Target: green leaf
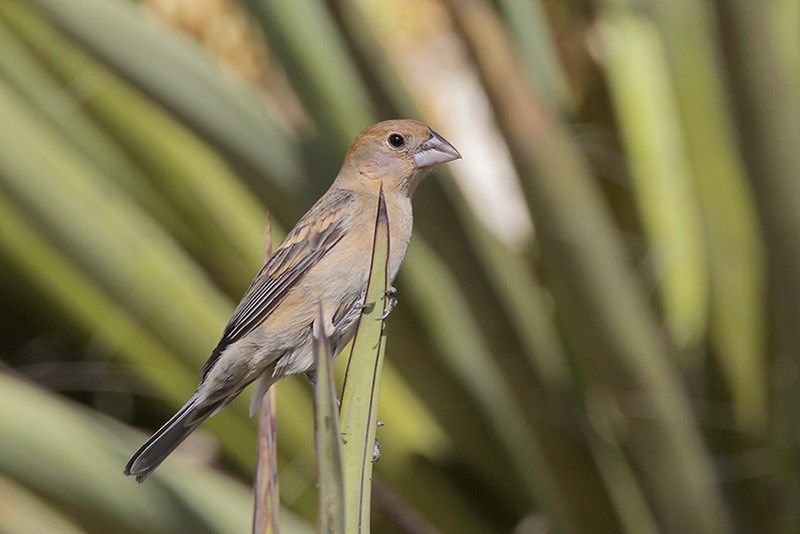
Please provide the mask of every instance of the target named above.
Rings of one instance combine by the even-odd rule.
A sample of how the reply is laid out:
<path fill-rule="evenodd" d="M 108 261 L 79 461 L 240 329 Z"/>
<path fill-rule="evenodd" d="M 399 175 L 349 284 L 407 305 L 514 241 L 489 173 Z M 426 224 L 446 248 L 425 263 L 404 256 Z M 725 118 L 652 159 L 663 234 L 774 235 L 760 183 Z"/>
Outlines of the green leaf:
<path fill-rule="evenodd" d="M 3 518 L 3 528 L 5 532 L 14 533 L 37 532 L 46 532 L 54 534 L 79 534 L 83 531 L 53 506 L 14 482 L 0 475 L 0 514 Z"/>
<path fill-rule="evenodd" d="M 225 321 L 230 305 L 228 299 L 210 283 L 202 271 L 164 231 L 125 194 L 88 162 L 62 142 L 56 132 L 42 124 L 4 84 L 0 83 L 3 104 L 0 108 L 0 134 L 9 139 L 16 135 L 26 138 L 25 144 L 0 144 L 0 182 L 3 188 L 33 219 L 46 228 L 56 243 L 68 250 L 70 255 L 119 299 L 128 303 L 130 309 L 174 349 L 196 363 L 202 359 L 216 340 L 216 333 Z M 188 338 L 183 333 L 187 319 L 199 334 Z M 169 287 L 170 297 L 165 303 L 163 287 Z"/>
<path fill-rule="evenodd" d="M 386 344 L 382 315 L 386 304 L 386 293 L 388 289 L 389 225 L 382 189 L 378 200 L 370 275 L 365 300 L 367 307 L 361 315 L 347 365 L 342 393 L 341 422 L 345 493 L 346 532 L 369 532 L 373 458 L 378 417 L 378 404 L 381 374 Z"/>
<path fill-rule="evenodd" d="M 712 532 L 726 527 L 729 520 L 712 462 L 679 375 L 669 359 L 672 348 L 664 339 L 641 284 L 625 259 L 624 245 L 588 163 L 561 116 L 548 107 L 515 68 L 513 54 L 502 31 L 487 14 L 489 7 L 480 1 L 460 2 L 449 0 L 445 3 L 464 37 L 480 73 L 495 114 L 520 175 L 541 244 L 544 261 L 550 270 L 559 304 L 570 318 L 570 329 L 580 343 L 583 366 L 590 380 L 607 384 L 614 391 L 628 423 L 633 458 L 655 492 L 660 509 L 672 527 Z M 646 405 L 651 416 L 643 420 L 632 406 Z"/>
<path fill-rule="evenodd" d="M 315 439 L 317 455 L 319 492 L 319 532 L 326 534 L 345 534 L 345 495 L 342 448 L 342 438 L 339 427 L 339 417 L 332 368 L 332 354 L 327 334 L 322 327 L 314 339 L 314 354 L 317 364 L 315 374 Z M 317 324 L 324 325 L 324 320 L 320 312 Z"/>
<path fill-rule="evenodd" d="M 686 363 L 696 366 L 702 364 L 697 358 L 697 345 L 705 338 L 709 295 L 707 250 L 704 241 L 700 204 L 684 145 L 675 95 L 673 91 L 663 48 L 653 25 L 643 18 L 615 7 L 607 9 L 598 28 L 601 40 L 603 63 L 626 147 L 631 175 L 640 213 L 648 238 L 650 260 L 658 285 L 667 326 Z"/>
<path fill-rule="evenodd" d="M 480 414 L 468 414 L 469 418 L 484 415 L 503 453 L 513 467 L 514 482 L 520 481 L 525 494 L 518 497 L 530 502 L 544 502 L 552 506 L 566 517 L 564 510 L 558 510 L 564 500 L 557 496 L 560 490 L 555 484 L 550 467 L 544 461 L 539 440 L 523 415 L 523 407 L 518 405 L 498 366 L 480 334 L 476 321 L 454 279 L 434 252 L 417 240 L 409 246 L 409 252 L 417 261 L 404 266 L 403 276 L 413 280 L 414 284 L 409 284 L 414 300 L 419 303 L 420 317 L 435 334 L 433 338 L 440 357 L 447 363 L 456 380 L 476 403 Z"/>
<path fill-rule="evenodd" d="M 113 356 L 135 364 L 137 370 L 162 398 L 170 400 L 174 405 L 180 405 L 197 384 L 197 375 L 181 363 L 180 359 L 147 329 L 92 280 L 87 278 L 75 265 L 56 251 L 30 222 L 9 200 L 0 187 L 0 219 L 4 220 L 0 228 L 0 257 L 17 268 L 21 279 L 30 284 L 32 297 L 47 303 L 49 311 L 92 337 L 98 346 Z M 232 413 L 222 413 L 209 423 L 212 428 L 217 428 L 221 436 L 245 436 L 251 433 L 250 426 Z M 248 444 L 238 440 L 227 439 L 222 441 L 240 465 L 250 465 L 252 452 Z"/>
<path fill-rule="evenodd" d="M 43 22 L 11 4 L 2 9 L 6 17 L 54 73 L 64 81 L 65 89 L 75 94 L 85 108 L 116 140 L 147 175 L 146 179 L 136 172 L 126 177 L 149 189 L 155 188 L 161 201 L 167 200 L 168 205 L 148 205 L 150 212 L 161 218 L 166 214 L 178 219 L 192 230 L 193 238 L 187 240 L 190 249 L 207 263 L 232 293 L 240 293 L 259 263 L 263 224 L 266 217 L 261 204 L 215 152 L 171 116 Z M 124 168 L 116 170 L 111 176 L 124 172 Z"/>
<path fill-rule="evenodd" d="M 113 421 L 39 390 L 4 373 L 0 373 L 0 457 L 0 472 L 57 504 L 89 530 L 162 533 L 192 531 L 244 532 L 249 526 L 250 497 L 247 487 L 205 467 L 176 460 L 161 469 L 143 486 L 120 474 L 127 454 L 144 438 Z M 287 513 L 285 524 L 287 532 L 308 532 L 308 527 Z"/>
<path fill-rule="evenodd" d="M 127 77 L 134 81 L 189 121 L 204 135 L 213 140 L 238 159 L 260 173 L 259 179 L 267 179 L 282 191 L 297 192 L 304 185 L 297 145 L 270 119 L 264 98 L 232 73 L 226 73 L 193 41 L 151 18 L 146 18 L 138 3 L 115 0 L 77 0 L 66 3 L 59 0 L 35 0 L 31 3 L 41 8 L 48 17 Z"/>
<path fill-rule="evenodd" d="M 565 73 L 561 66 L 545 8 L 541 0 L 501 0 L 498 4 L 503 13 L 511 33 L 516 41 L 520 54 L 528 73 L 542 91 L 545 98 L 555 107 L 559 106 L 571 111 L 575 104 Z"/>
<path fill-rule="evenodd" d="M 267 0 L 245 0 L 255 19 L 261 25 L 266 37 L 284 65 L 288 66 L 287 73 L 315 119 L 320 121 L 324 131 L 333 135 L 333 139 L 327 141 L 339 150 L 346 148 L 346 143 L 362 129 L 374 121 L 376 115 L 360 75 L 347 51 L 340 30 L 335 24 L 325 3 L 320 0 L 308 0 L 301 2 L 274 2 Z"/>
<path fill-rule="evenodd" d="M 741 155 L 737 151 L 737 141 L 727 93 L 723 90 L 725 75 L 720 61 L 714 19 L 706 4 L 689 1 L 662 2 L 651 0 L 649 10 L 660 32 L 672 77 L 690 164 L 695 179 L 703 213 L 710 261 L 711 287 L 710 331 L 715 353 L 720 358 L 722 376 L 729 386 L 733 399 L 738 427 L 755 435 L 767 432 L 768 392 L 767 362 L 765 358 L 765 259 L 760 225 Z"/>
<path fill-rule="evenodd" d="M 166 203 L 112 137 L 91 119 L 82 107 L 82 99 L 74 97 L 46 68 L 35 55 L 12 30 L 11 25 L 0 19 L 0 74 L 44 116 L 54 123 L 84 156 L 91 159 L 105 174 L 119 183 L 154 214 L 176 234 L 186 239 L 191 231 L 168 207 Z M 6 17 L 10 6 L 2 5 Z"/>

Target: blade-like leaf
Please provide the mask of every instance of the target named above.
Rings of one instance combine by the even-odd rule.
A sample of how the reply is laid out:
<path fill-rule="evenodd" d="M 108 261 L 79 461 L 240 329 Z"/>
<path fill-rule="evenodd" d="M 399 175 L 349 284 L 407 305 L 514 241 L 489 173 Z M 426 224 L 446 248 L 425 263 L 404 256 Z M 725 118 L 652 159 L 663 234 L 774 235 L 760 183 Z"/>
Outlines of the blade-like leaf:
<path fill-rule="evenodd" d="M 231 73 L 223 73 L 210 57 L 195 43 L 151 18 L 147 18 L 136 3 L 117 0 L 77 0 L 66 3 L 59 0 L 34 0 L 33 4 L 38 6 L 53 20 L 118 70 L 170 106 L 235 157 L 260 173 L 260 179 L 267 179 L 284 191 L 298 191 L 303 185 L 300 163 L 296 145 L 271 121 L 265 107 L 265 99 Z"/>
<path fill-rule="evenodd" d="M 128 302 L 131 309 L 173 346 L 195 361 L 202 359 L 216 340 L 216 333 L 224 322 L 231 303 L 207 280 L 203 272 L 158 225 L 86 161 L 63 144 L 57 133 L 38 122 L 23 103 L 5 85 L 0 84 L 3 104 L 0 108 L 0 134 L 7 139 L 24 138 L 26 143 L 4 143 L 0 145 L 0 182 L 9 195 L 49 231 L 50 235 L 117 297 Z M 181 332 L 188 313 L 198 334 L 188 338 Z M 163 287 L 169 287 L 171 308 L 163 306 Z"/>
<path fill-rule="evenodd" d="M 347 52 L 342 38 L 324 2 L 320 0 L 309 0 L 302 2 L 274 2 L 267 0 L 244 0 L 256 20 L 260 23 L 268 40 L 285 65 L 291 66 L 287 72 L 311 113 L 321 124 L 325 132 L 332 134 L 333 138 L 328 140 L 340 149 L 345 148 L 347 142 L 361 130 L 374 120 L 375 114 L 360 76 Z M 314 25 L 308 24 L 313 19 Z"/>
<path fill-rule="evenodd" d="M 276 396 L 274 386 L 262 397 L 259 412 L 259 425 L 256 470 L 254 484 L 254 491 L 253 534 L 279 534 L 279 486 L 277 454 Z"/>
<path fill-rule="evenodd" d="M 385 350 L 386 340 L 382 319 L 388 286 L 389 223 L 382 191 L 378 201 L 369 281 L 365 299 L 366 308 L 360 319 L 349 357 L 342 393 L 341 422 L 345 493 L 346 532 L 369 532 L 373 455 L 375 451 L 381 372 Z"/>
<path fill-rule="evenodd" d="M 798 364 L 800 357 L 800 205 L 800 104 L 797 99 L 800 82 L 796 45 L 798 41 L 797 2 L 752 3 L 736 0 L 719 7 L 719 18 L 727 22 L 725 39 L 726 59 L 730 60 L 728 76 L 738 82 L 734 109 L 738 116 L 739 136 L 756 199 L 767 249 L 767 267 L 769 274 L 768 339 L 772 368 L 767 383 L 773 386 L 770 435 L 777 459 L 775 471 L 784 490 L 784 505 L 777 510 L 772 506 L 762 507 L 762 516 L 774 531 L 789 531 L 800 523 L 800 456 L 797 438 L 800 395 Z"/>
<path fill-rule="evenodd" d="M 487 411 L 486 417 L 496 438 L 514 469 L 513 474 L 527 493 L 518 497 L 551 505 L 559 521 L 568 522 L 567 513 L 562 507 L 565 501 L 557 495 L 560 490 L 555 484 L 549 467 L 542 456 L 541 445 L 514 398 L 489 350 L 479 334 L 479 330 L 454 279 L 443 266 L 434 252 L 417 240 L 410 247 L 418 261 L 404 266 L 403 276 L 414 280 L 410 285 L 413 298 L 420 303 L 421 317 L 437 334 L 434 339 L 441 358 L 446 360 L 455 378 L 476 402 L 478 410 Z"/>
<path fill-rule="evenodd" d="M 145 485 L 137 485 L 121 474 L 121 468 L 128 453 L 143 437 L 107 418 L 94 416 L 88 410 L 60 400 L 6 374 L 0 373 L 0 450 L 0 472 L 39 493 L 66 510 L 90 531 L 144 531 L 162 533 L 190 531 L 244 532 L 247 528 L 250 504 L 248 488 L 206 468 L 177 461 L 162 467 Z M 307 532 L 308 528 L 287 513 L 286 531 Z"/>
<path fill-rule="evenodd" d="M 192 229 L 194 238 L 188 241 L 189 247 L 209 265 L 232 293 L 239 293 L 258 265 L 261 229 L 265 216 L 261 204 L 210 148 L 160 107 L 154 105 L 140 93 L 87 55 L 71 42 L 26 10 L 11 4 L 0 6 L 0 10 L 42 60 L 65 84 L 65 89 L 75 94 L 88 112 L 105 128 L 148 175 L 144 186 L 157 189 L 161 200 L 169 202 L 168 206 L 147 206 L 156 217 L 163 218 L 164 209 Z M 145 181 L 136 173 L 126 178 L 140 182 Z"/>
<path fill-rule="evenodd" d="M 620 2 L 614 2 L 601 20 L 600 33 L 604 65 L 630 162 L 630 170 L 642 220 L 649 239 L 651 260 L 659 288 L 666 323 L 679 349 L 690 358 L 685 362 L 695 366 L 700 364 L 696 356 L 697 346 L 705 337 L 709 291 L 707 281 L 709 277 L 699 202 L 687 159 L 674 95 L 663 50 L 653 24 L 620 9 Z"/>
<path fill-rule="evenodd" d="M 6 262 L 14 266 L 33 289 L 29 295 L 46 303 L 50 312 L 62 316 L 70 324 L 92 336 L 97 345 L 114 356 L 135 364 L 141 375 L 161 397 L 179 406 L 198 383 L 195 371 L 188 368 L 138 321 L 125 311 L 105 292 L 78 270 L 75 265 L 55 251 L 17 208 L 13 206 L 5 194 L 0 190 L 0 256 Z M 232 413 L 222 413 L 208 424 L 224 436 L 247 436 L 251 431 L 250 426 Z M 251 465 L 252 450 L 242 440 L 224 440 L 227 449 L 240 465 Z"/>
<path fill-rule="evenodd" d="M 560 116 L 544 104 L 533 86 L 518 72 L 516 57 L 500 24 L 492 18 L 490 5 L 480 0 L 459 1 L 447 0 L 446 4 L 466 42 L 489 95 L 496 118 L 509 143 L 510 152 L 519 171 L 548 266 L 552 267 L 561 307 L 569 314 L 577 337 L 581 337 L 584 367 L 594 380 L 609 383 L 617 395 L 629 424 L 632 455 L 657 492 L 657 503 L 671 527 L 713 532 L 728 527 L 728 514 L 716 482 L 715 471 L 676 369 L 670 364 L 670 347 L 664 340 L 640 283 L 624 260 L 624 247 L 586 161 Z M 651 415 L 644 421 L 632 409 L 646 405 Z"/>
<path fill-rule="evenodd" d="M 279 534 L 279 509 L 280 505 L 278 463 L 276 411 L 277 397 L 275 387 L 273 384 L 264 394 L 260 402 L 258 417 L 258 436 L 256 470 L 254 479 L 254 505 L 252 534 Z M 263 263 L 266 264 L 272 254 L 272 224 L 270 219 L 266 227 L 263 257 Z M 251 404 L 259 399 L 254 397 Z"/>
<path fill-rule="evenodd" d="M 672 77 L 689 160 L 699 194 L 707 238 L 711 284 L 710 333 L 716 353 L 722 362 L 721 369 L 733 395 L 738 427 L 757 435 L 767 429 L 767 381 L 765 355 L 765 294 L 763 245 L 752 195 L 737 147 L 727 94 L 722 89 L 725 76 L 719 63 L 713 19 L 706 4 L 684 0 L 668 2 L 648 0 L 647 5 L 660 32 Z"/>
<path fill-rule="evenodd" d="M 541 0 L 500 0 L 499 5 L 516 42 L 528 73 L 542 89 L 543 94 L 554 107 L 560 106 L 571 111 L 575 104 L 568 81 L 560 63 L 544 5 Z"/>
<path fill-rule="evenodd" d="M 46 532 L 54 534 L 79 534 L 83 531 L 49 503 L 45 502 L 29 492 L 21 486 L 0 475 L 0 515 L 3 519 L 3 530 L 10 533 L 41 532 Z"/>
<path fill-rule="evenodd" d="M 314 340 L 314 354 L 317 364 L 315 374 L 315 439 L 317 455 L 319 494 L 319 532 L 326 534 L 345 534 L 345 496 L 342 449 L 342 436 L 340 432 L 337 402 L 332 369 L 332 354 L 327 334 L 322 327 Z M 323 325 L 325 320 L 320 312 L 318 324 Z"/>
<path fill-rule="evenodd" d="M 168 205 L 114 140 L 88 116 L 82 108 L 81 99 L 73 97 L 44 66 L 12 30 L 11 25 L 0 19 L 0 74 L 43 115 L 53 122 L 84 156 L 88 157 L 108 176 L 115 179 L 141 203 L 149 208 L 174 233 L 185 240 L 191 233 L 190 229 L 169 209 Z M 3 14 L 7 17 L 9 5 L 3 4 Z"/>

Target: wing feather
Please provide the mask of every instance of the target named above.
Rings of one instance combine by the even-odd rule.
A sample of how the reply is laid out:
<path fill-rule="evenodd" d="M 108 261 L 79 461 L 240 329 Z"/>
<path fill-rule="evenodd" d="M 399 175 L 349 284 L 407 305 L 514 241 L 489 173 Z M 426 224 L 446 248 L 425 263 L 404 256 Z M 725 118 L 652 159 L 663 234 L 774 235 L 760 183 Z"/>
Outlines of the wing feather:
<path fill-rule="evenodd" d="M 261 269 L 245 293 L 226 326 L 221 339 L 201 371 L 204 378 L 226 347 L 247 335 L 269 316 L 288 293 L 314 265 L 318 263 L 343 237 L 350 211 L 344 208 L 355 199 L 352 191 L 338 189 L 330 191 L 317 202 L 287 236 L 281 245 Z"/>

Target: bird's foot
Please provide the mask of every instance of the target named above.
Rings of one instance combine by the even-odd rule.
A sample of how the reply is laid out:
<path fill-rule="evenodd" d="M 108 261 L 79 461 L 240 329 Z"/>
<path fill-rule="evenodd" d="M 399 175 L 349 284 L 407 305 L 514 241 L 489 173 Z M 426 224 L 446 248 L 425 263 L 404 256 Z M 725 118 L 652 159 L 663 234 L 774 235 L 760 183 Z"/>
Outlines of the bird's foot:
<path fill-rule="evenodd" d="M 385 293 L 386 299 L 386 304 L 383 313 L 380 318 L 381 320 L 386 319 L 397 305 L 398 303 L 397 291 L 394 287 L 390 287 Z"/>

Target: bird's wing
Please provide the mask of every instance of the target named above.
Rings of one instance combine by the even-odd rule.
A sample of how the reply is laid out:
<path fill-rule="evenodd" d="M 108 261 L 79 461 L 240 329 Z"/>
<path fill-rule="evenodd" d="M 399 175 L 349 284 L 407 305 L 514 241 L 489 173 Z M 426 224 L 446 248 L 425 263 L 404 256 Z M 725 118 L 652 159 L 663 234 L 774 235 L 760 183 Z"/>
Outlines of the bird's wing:
<path fill-rule="evenodd" d="M 225 328 L 221 340 L 204 366 L 202 372 L 203 378 L 219 358 L 224 349 L 232 343 L 244 337 L 264 321 L 305 274 L 326 255 L 345 234 L 346 223 L 351 210 L 345 209 L 354 199 L 354 192 L 339 189 L 330 191 L 317 202 L 287 236 L 280 246 L 262 268 L 248 288 Z"/>

